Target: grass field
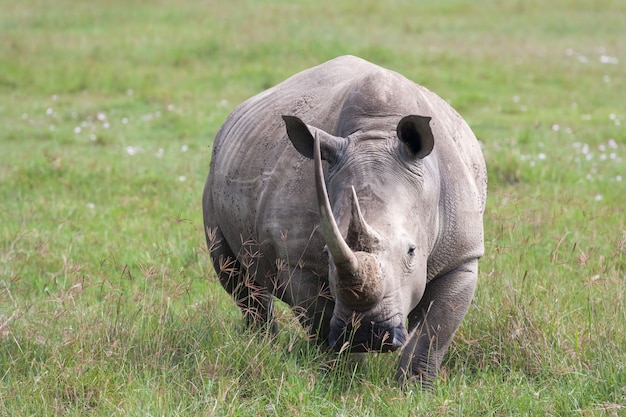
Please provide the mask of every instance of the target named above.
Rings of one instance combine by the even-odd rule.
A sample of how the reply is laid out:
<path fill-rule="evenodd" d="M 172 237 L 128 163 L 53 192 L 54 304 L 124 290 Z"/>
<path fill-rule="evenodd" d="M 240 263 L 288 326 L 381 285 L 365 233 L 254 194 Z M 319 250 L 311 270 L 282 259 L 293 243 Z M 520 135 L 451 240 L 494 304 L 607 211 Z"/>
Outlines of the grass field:
<path fill-rule="evenodd" d="M 387 416 L 626 415 L 626 3 L 617 0 L 441 1 L 229 1 L 140 1 L 0 0 L 0 416 L 78 415 Z M 490 183 L 486 223 L 486 246 L 475 300 L 447 356 L 433 394 L 423 394 L 415 387 L 400 389 L 394 379 L 397 355 L 373 355 L 363 362 L 328 354 L 307 343 L 287 308 L 279 305 L 280 337 L 275 343 L 243 331 L 241 316 L 212 273 L 202 231 L 200 197 L 208 168 L 212 138 L 227 115 L 239 102 L 301 70 L 342 54 L 357 55 L 399 72 L 443 96 L 463 115 L 484 145 Z"/>

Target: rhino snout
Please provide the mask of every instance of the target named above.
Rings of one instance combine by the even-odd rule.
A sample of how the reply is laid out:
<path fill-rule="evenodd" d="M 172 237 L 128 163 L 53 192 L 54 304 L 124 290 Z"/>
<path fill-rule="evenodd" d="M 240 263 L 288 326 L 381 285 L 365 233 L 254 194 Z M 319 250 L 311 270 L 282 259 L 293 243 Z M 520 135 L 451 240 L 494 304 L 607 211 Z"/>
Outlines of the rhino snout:
<path fill-rule="evenodd" d="M 351 353 L 372 352 L 389 352 L 398 350 L 405 344 L 408 334 L 404 325 L 393 325 L 391 321 L 377 322 L 344 323 L 333 320 L 329 335 L 329 344 L 334 350 L 339 351 L 344 350 L 347 343 L 347 348 Z"/>
<path fill-rule="evenodd" d="M 359 264 L 359 268 L 354 273 L 346 274 L 337 278 L 336 290 L 338 299 L 345 305 L 356 310 L 364 311 L 373 307 L 382 299 L 383 293 L 381 278 L 382 275 L 381 268 L 377 260 L 371 254 L 363 252 L 355 252 L 355 256 Z"/>

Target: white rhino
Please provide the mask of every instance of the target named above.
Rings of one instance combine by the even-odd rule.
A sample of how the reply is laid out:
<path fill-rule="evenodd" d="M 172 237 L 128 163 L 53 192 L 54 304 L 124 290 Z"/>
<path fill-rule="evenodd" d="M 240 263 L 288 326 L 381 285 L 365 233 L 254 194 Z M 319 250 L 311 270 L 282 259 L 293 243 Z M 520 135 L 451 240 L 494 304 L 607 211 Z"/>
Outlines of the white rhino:
<path fill-rule="evenodd" d="M 343 56 L 302 72 L 242 103 L 231 113 L 215 138 L 209 172 L 203 195 L 204 224 L 212 261 L 222 285 L 234 298 L 250 324 L 272 324 L 273 296 L 285 301 L 299 316 L 301 322 L 319 342 L 355 352 L 402 350 L 397 376 L 401 382 L 416 379 L 429 386 L 473 297 L 477 278 L 477 261 L 483 254 L 483 221 L 487 184 L 485 164 L 478 141 L 462 117 L 437 95 L 396 73 L 352 56 Z"/>

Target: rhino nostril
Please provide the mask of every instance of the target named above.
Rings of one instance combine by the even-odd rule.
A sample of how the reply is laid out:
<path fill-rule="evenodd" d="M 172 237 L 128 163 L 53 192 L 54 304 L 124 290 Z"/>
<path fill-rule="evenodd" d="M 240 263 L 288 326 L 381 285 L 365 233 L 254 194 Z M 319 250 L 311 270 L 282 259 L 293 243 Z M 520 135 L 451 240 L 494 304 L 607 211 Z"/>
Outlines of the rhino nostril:
<path fill-rule="evenodd" d="M 334 350 L 339 351 L 345 348 L 347 343 L 351 352 L 384 352 L 395 351 L 401 348 L 406 342 L 408 335 L 404 325 L 393 327 L 386 323 L 379 323 L 371 322 L 367 324 L 362 324 L 355 327 L 351 324 L 342 323 L 340 326 L 336 324 L 331 327 L 328 339 L 329 346 Z"/>
<path fill-rule="evenodd" d="M 328 345 L 333 349 L 337 349 L 336 346 L 338 341 L 339 335 L 335 329 L 333 327 L 333 330 L 332 328 L 328 337 Z"/>
<path fill-rule="evenodd" d="M 393 331 L 393 337 L 391 345 L 391 350 L 394 351 L 399 349 L 405 344 L 407 336 L 407 333 L 404 327 L 396 327 Z"/>

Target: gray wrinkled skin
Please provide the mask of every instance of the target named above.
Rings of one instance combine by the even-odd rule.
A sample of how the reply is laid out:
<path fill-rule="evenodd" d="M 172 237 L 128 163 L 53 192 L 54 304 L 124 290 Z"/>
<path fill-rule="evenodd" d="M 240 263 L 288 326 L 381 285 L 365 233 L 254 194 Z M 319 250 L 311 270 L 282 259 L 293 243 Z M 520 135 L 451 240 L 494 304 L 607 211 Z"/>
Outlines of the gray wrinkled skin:
<path fill-rule="evenodd" d="M 483 254 L 483 215 L 486 197 L 487 179 L 484 160 L 477 140 L 461 116 L 437 95 L 396 73 L 351 56 L 343 56 L 300 73 L 244 102 L 231 113 L 215 138 L 211 162 L 203 196 L 204 224 L 212 260 L 223 287 L 232 295 L 250 324 L 272 324 L 272 301 L 275 296 L 293 307 L 301 322 L 320 343 L 355 351 L 389 351 L 398 349 L 401 353 L 397 376 L 400 381 L 417 380 L 428 387 L 432 383 L 442 359 L 473 298 L 477 277 L 477 261 Z M 319 177 L 326 190 L 316 186 L 313 156 L 317 145 L 321 156 Z M 323 212 L 325 195 L 332 212 Z"/>

